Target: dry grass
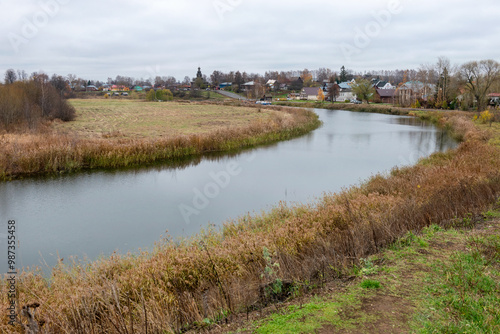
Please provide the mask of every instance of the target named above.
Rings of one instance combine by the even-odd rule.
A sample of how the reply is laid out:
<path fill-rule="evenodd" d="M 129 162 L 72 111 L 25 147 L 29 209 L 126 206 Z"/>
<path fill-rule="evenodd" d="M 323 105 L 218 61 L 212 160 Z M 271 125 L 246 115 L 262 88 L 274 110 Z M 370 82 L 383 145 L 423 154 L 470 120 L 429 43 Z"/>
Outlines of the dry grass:
<path fill-rule="evenodd" d="M 452 116 L 447 120 L 466 141 L 455 151 L 433 155 L 416 166 L 396 169 L 388 176 L 376 176 L 366 183 L 339 193 L 327 195 L 315 205 L 291 207 L 279 206 L 262 216 L 246 217 L 227 223 L 221 232 L 207 231 L 192 239 L 174 243 L 166 239 L 158 244 L 154 252 L 137 255 L 117 255 L 89 264 L 60 265 L 54 269 L 48 281 L 40 273 L 33 271 L 22 274 L 18 281 L 19 305 L 39 303 L 37 319 L 45 321 L 44 327 L 48 332 L 63 333 L 155 333 L 159 332 L 176 333 L 193 326 L 201 326 L 210 319 L 214 321 L 223 319 L 232 312 L 244 312 L 270 300 L 269 287 L 275 287 L 279 280 L 284 290 L 280 295 L 299 291 L 305 285 L 341 275 L 345 268 L 373 253 L 410 231 L 415 231 L 434 223 L 444 224 L 455 217 L 479 212 L 500 196 L 500 150 L 487 144 L 483 135 L 464 116 Z M 0 330 L 22 332 L 20 327 L 7 327 L 7 317 L 0 318 Z M 0 307 L 6 309 L 6 283 L 1 281 L 2 301 Z"/>
<path fill-rule="evenodd" d="M 244 127 L 249 125 L 253 122 L 270 120 L 272 116 L 272 110 L 264 109 L 260 113 L 256 108 L 232 106 L 224 106 L 215 104 L 183 103 L 170 102 L 166 103 L 151 103 L 134 100 L 76 99 L 70 101 L 77 111 L 75 122 L 59 123 L 55 126 L 57 131 L 66 134 L 76 135 L 80 138 L 98 138 L 107 137 L 111 134 L 120 138 L 147 138 L 172 137 L 181 135 L 204 134 L 233 127 Z"/>
<path fill-rule="evenodd" d="M 320 125 L 317 115 L 308 111 L 289 108 L 271 108 L 263 109 L 218 105 L 188 105 L 135 102 L 131 101 L 111 101 L 110 109 L 95 111 L 78 111 L 79 122 L 58 124 L 55 131 L 50 127 L 35 133 L 8 133 L 0 134 L 0 181 L 18 177 L 38 174 L 70 172 L 84 169 L 128 167 L 154 163 L 217 151 L 228 151 L 287 139 L 304 134 Z M 89 106 L 102 106 L 107 100 L 86 100 L 74 102 Z M 144 106 L 144 110 L 137 111 L 138 106 Z"/>

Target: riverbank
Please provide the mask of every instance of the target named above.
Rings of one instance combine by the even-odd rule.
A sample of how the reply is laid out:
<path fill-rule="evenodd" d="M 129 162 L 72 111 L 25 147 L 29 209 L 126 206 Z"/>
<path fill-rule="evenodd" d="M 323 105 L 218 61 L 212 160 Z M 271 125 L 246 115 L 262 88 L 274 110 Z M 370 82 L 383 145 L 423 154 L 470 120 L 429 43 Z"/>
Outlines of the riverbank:
<path fill-rule="evenodd" d="M 424 110 L 420 108 L 407 108 L 397 107 L 390 104 L 373 104 L 375 103 L 368 104 L 340 103 L 304 101 L 280 101 L 272 103 L 275 105 L 306 108 L 318 108 L 332 110 L 345 110 L 361 112 L 370 112 L 395 115 L 411 115 L 418 111 L 429 112 L 443 112 L 443 110 L 433 109 L 428 109 Z"/>
<path fill-rule="evenodd" d="M 101 100 L 80 100 L 72 101 L 78 111 L 75 122 L 62 123 L 58 122 L 49 124 L 35 132 L 9 132 L 0 135 L 0 181 L 38 175 L 68 173 L 92 169 L 113 169 L 127 167 L 141 166 L 180 159 L 212 152 L 232 151 L 289 139 L 308 133 L 320 125 L 318 118 L 313 112 L 302 109 L 282 107 L 272 107 L 240 106 L 228 104 L 161 103 L 134 101 L 111 101 Z"/>
<path fill-rule="evenodd" d="M 454 219 L 450 228 L 444 229 L 436 224 L 426 227 L 419 234 L 409 233 L 381 252 L 360 261 L 358 265 L 352 267 L 350 276 L 322 283 L 301 297 L 251 313 L 247 316 L 243 314 L 235 318 L 231 325 L 214 326 L 210 333 L 254 333 L 258 334 L 319 333 L 498 333 L 500 329 L 500 315 L 497 310 L 500 305 L 500 273 L 498 265 L 500 254 L 500 213 L 496 204 L 496 209 L 486 211 L 480 216 Z"/>
<path fill-rule="evenodd" d="M 279 206 L 267 213 L 253 218 L 243 217 L 239 220 L 226 223 L 222 231 L 206 231 L 190 240 L 175 242 L 166 240 L 159 244 L 154 252 L 138 255 L 117 255 L 88 264 L 60 265 L 55 268 L 50 279 L 44 280 L 40 272 L 33 271 L 22 274 L 18 280 L 19 306 L 38 302 L 37 318 L 44 321 L 49 330 L 61 332 L 124 332 L 125 328 L 143 332 L 146 327 L 151 331 L 177 332 L 230 319 L 231 314 L 245 313 L 291 296 L 298 296 L 310 288 L 339 277 L 345 277 L 360 260 L 378 252 L 409 232 L 415 233 L 432 224 L 447 226 L 453 218 L 482 212 L 500 196 L 500 151 L 487 143 L 488 135 L 477 129 L 469 118 L 451 113 L 441 114 L 439 122 L 455 130 L 464 140 L 459 148 L 451 152 L 435 154 L 415 166 L 395 169 L 387 176 L 377 175 L 364 184 L 336 194 L 326 195 L 315 204 L 292 207 Z M 6 283 L 2 281 L 2 295 L 6 295 Z M 7 329 L 7 318 L 2 318 L 3 329 Z M 3 298 L 2 307 L 8 307 Z"/>

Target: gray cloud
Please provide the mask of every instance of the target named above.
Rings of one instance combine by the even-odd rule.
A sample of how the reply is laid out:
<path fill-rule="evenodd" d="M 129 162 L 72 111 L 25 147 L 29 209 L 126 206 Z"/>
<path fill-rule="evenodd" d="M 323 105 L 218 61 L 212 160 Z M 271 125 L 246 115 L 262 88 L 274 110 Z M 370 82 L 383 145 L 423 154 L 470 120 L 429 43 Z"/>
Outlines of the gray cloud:
<path fill-rule="evenodd" d="M 11 68 L 62 74 L 74 73 L 82 77 L 103 80 L 118 74 L 147 78 L 152 74 L 172 75 L 181 80 L 186 75 L 193 76 L 200 65 L 206 75 L 215 70 L 240 70 L 250 72 L 326 67 L 336 70 L 343 65 L 354 70 L 414 68 L 423 63 L 433 63 L 439 55 L 447 56 L 457 64 L 473 59 L 500 58 L 500 47 L 498 43 L 500 6 L 496 0 L 484 0 L 479 2 L 459 1 L 400 0 L 398 14 L 391 14 L 387 24 L 383 23 L 384 15 L 395 0 L 314 1 L 210 0 L 159 1 L 140 2 L 129 0 L 112 3 L 93 0 L 82 2 L 71 0 L 27 0 L 22 2 L 0 1 L 0 72 Z M 341 45 L 356 47 L 356 53 L 346 57 Z M 356 43 L 360 31 L 370 33 L 369 40 Z M 35 33 L 26 28 L 31 24 L 36 27 Z M 377 29 L 377 17 L 381 20 Z"/>

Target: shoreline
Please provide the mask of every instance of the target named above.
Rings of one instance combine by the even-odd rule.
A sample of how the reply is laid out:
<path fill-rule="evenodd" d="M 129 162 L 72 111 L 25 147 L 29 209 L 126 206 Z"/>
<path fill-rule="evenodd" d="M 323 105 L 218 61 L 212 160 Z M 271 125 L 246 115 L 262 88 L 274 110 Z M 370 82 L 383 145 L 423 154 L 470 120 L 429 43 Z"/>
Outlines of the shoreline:
<path fill-rule="evenodd" d="M 206 134 L 179 135 L 172 138 L 141 139 L 129 138 L 120 138 L 116 140 L 83 138 L 55 133 L 27 134 L 18 135 L 6 134 L 0 138 L 3 142 L 0 151 L 4 157 L 0 162 L 0 182 L 23 178 L 65 174 L 98 169 L 110 170 L 115 169 L 148 166 L 196 157 L 215 152 L 235 152 L 239 150 L 286 140 L 306 134 L 322 125 L 317 115 L 308 110 L 282 107 L 272 107 L 265 110 L 275 111 L 270 121 L 254 121 L 246 126 L 215 130 Z"/>
<path fill-rule="evenodd" d="M 164 311 L 149 315 L 156 320 L 157 330 L 180 331 L 201 324 L 203 319 L 224 320 L 231 314 L 279 300 L 291 292 L 315 283 L 317 279 L 326 280 L 342 276 L 361 258 L 376 253 L 408 232 L 416 232 L 432 223 L 444 224 L 455 216 L 481 210 L 500 195 L 500 181 L 496 167 L 500 161 L 500 152 L 485 143 L 486 138 L 470 121 L 448 113 L 437 120 L 444 126 L 451 128 L 466 141 L 450 152 L 434 154 L 414 166 L 394 169 L 388 177 L 376 175 L 360 186 L 355 186 L 336 194 L 326 195 L 314 205 L 278 206 L 262 215 L 250 218 L 242 217 L 238 221 L 227 222 L 220 232 L 206 231 L 197 236 L 179 243 L 168 241 L 158 244 L 155 252 L 136 256 L 118 255 L 91 263 L 84 267 L 60 265 L 54 269 L 51 282 L 41 284 L 36 273 L 25 273 L 23 277 L 23 302 L 36 301 L 43 305 L 39 316 L 72 330 L 87 328 L 97 321 L 104 328 L 112 328 L 111 323 L 105 319 L 97 320 L 87 313 L 81 327 L 71 327 L 74 319 L 59 320 L 50 316 L 52 307 L 59 307 L 66 314 L 76 308 L 81 311 L 80 299 L 107 306 L 105 312 L 108 318 L 119 317 L 141 319 L 141 309 Z M 126 312 L 112 307 L 116 292 L 121 296 L 119 300 L 123 303 L 129 302 L 133 306 Z M 34 300 L 29 292 L 34 284 L 43 288 Z M 64 296 L 73 301 L 70 305 L 52 304 Z M 86 287 L 74 293 L 72 287 Z M 171 302 L 162 301 L 167 297 Z"/>

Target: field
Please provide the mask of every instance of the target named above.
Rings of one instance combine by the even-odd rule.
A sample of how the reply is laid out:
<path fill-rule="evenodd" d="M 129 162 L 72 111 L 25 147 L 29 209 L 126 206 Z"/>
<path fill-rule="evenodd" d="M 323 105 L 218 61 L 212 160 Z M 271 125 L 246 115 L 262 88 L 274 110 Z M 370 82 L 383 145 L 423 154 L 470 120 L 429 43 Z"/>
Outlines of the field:
<path fill-rule="evenodd" d="M 74 172 L 86 169 L 106 168 L 110 169 L 137 166 L 170 161 L 217 151 L 231 151 L 288 139 L 308 133 L 320 125 L 317 115 L 307 110 L 283 107 L 258 107 L 251 105 L 246 107 L 227 103 L 216 104 L 192 103 L 163 103 L 128 100 L 85 99 L 71 101 L 77 110 L 76 120 L 69 122 L 55 121 L 47 123 L 36 131 L 0 132 L 0 181 L 35 175 Z"/>
<path fill-rule="evenodd" d="M 231 127 L 244 127 L 256 121 L 269 121 L 272 110 L 259 110 L 255 108 L 196 103 L 179 103 L 175 102 L 161 103 L 146 102 L 135 100 L 80 99 L 70 100 L 77 112 L 75 121 L 63 123 L 59 121 L 54 128 L 61 133 L 75 135 L 81 138 L 98 138 L 102 137 L 123 138 L 147 138 L 172 137 L 180 135 L 203 134 Z"/>

